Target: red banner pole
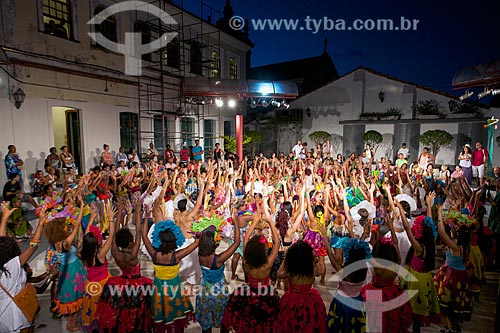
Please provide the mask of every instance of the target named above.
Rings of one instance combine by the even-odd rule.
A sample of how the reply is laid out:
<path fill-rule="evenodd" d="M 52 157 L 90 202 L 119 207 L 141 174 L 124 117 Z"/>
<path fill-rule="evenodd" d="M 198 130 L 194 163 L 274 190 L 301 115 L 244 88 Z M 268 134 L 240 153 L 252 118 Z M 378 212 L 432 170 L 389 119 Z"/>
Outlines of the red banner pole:
<path fill-rule="evenodd" d="M 239 161 L 240 163 L 243 159 L 243 115 L 236 115 L 236 154 L 238 155 Z"/>

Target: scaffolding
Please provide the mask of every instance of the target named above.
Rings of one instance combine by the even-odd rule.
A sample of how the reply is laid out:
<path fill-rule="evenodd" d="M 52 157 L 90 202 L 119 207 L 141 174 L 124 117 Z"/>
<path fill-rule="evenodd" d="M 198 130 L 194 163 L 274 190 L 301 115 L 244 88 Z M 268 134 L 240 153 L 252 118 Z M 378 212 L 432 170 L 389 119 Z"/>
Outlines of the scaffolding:
<path fill-rule="evenodd" d="M 167 32 L 173 32 L 178 35 L 165 47 L 143 56 L 142 74 L 138 79 L 138 153 L 144 157 L 150 142 L 154 142 L 161 155 L 168 145 L 176 151 L 180 150 L 184 141 L 189 145 L 197 138 L 204 136 L 203 124 L 208 111 L 208 105 L 199 105 L 186 103 L 182 96 L 182 81 L 184 77 L 203 76 L 208 75 L 214 67 L 214 62 L 211 55 L 212 50 L 216 50 L 220 56 L 221 52 L 220 37 L 221 31 L 212 24 L 212 19 L 220 19 L 220 11 L 211 7 L 200 1 L 200 14 L 196 15 L 186 10 L 183 3 L 177 4 L 171 1 L 159 0 L 149 0 L 145 2 L 154 5 L 165 11 L 176 21 L 177 25 L 165 25 L 160 18 L 137 8 L 134 32 L 141 32 L 143 45 L 160 37 Z"/>

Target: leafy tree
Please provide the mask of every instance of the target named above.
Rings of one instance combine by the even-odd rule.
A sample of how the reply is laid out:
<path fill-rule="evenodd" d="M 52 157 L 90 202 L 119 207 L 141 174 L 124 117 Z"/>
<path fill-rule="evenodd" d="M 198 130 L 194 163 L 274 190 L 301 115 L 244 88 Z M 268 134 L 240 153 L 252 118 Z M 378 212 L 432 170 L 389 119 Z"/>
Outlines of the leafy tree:
<path fill-rule="evenodd" d="M 364 133 L 362 138 L 365 143 L 369 144 L 372 149 L 376 153 L 377 150 L 380 144 L 383 140 L 383 138 L 382 134 L 377 131 L 373 130 L 371 130 Z"/>
<path fill-rule="evenodd" d="M 331 136 L 328 132 L 322 131 L 315 131 L 309 135 L 309 138 L 314 141 L 316 145 L 321 144 L 321 145 L 327 141 L 325 140 L 329 140 Z"/>
<path fill-rule="evenodd" d="M 430 146 L 435 157 L 443 146 L 450 145 L 454 140 L 452 135 L 448 132 L 444 130 L 429 130 L 419 136 L 419 141 L 426 146 Z"/>
<path fill-rule="evenodd" d="M 236 138 L 232 136 L 225 136 L 221 137 L 224 139 L 224 149 L 227 153 L 228 152 L 236 153 Z M 248 135 L 244 135 L 243 138 L 243 144 L 244 146 L 250 143 L 251 139 Z"/>
<path fill-rule="evenodd" d="M 254 131 L 249 131 L 246 135 L 249 140 L 247 144 L 250 149 L 250 156 L 255 157 L 258 146 L 263 143 L 263 140 L 262 135 L 259 131 L 253 130 Z"/>

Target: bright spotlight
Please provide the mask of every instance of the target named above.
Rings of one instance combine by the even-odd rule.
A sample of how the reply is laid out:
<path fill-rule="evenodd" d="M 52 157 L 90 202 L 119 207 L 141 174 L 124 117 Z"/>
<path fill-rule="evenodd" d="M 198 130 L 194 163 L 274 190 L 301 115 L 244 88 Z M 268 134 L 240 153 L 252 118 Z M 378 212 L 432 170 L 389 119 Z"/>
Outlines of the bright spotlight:
<path fill-rule="evenodd" d="M 218 98 L 216 98 L 215 101 L 216 106 L 218 107 L 222 107 L 224 103 L 223 103 L 222 99 Z"/>
<path fill-rule="evenodd" d="M 279 104 L 281 103 L 275 100 L 272 100 L 271 103 L 272 106 L 276 107 L 280 107 L 281 104 Z"/>
<path fill-rule="evenodd" d="M 257 104 L 258 103 L 254 100 L 256 99 L 251 99 L 250 102 L 250 106 L 252 109 L 256 108 Z"/>
<path fill-rule="evenodd" d="M 287 103 L 286 104 L 286 100 L 284 98 L 283 101 L 282 100 L 281 105 L 287 109 L 291 106 Z"/>
<path fill-rule="evenodd" d="M 267 108 L 269 105 L 270 104 L 268 100 L 263 99 L 261 103 L 262 105 L 262 107 Z"/>
<path fill-rule="evenodd" d="M 459 99 L 461 101 L 462 101 L 472 96 L 473 94 L 473 92 L 468 90 L 467 90 L 464 95 L 460 96 Z"/>
<path fill-rule="evenodd" d="M 497 90 L 492 90 L 491 93 L 493 95 L 500 95 L 500 89 L 495 89 Z"/>
<path fill-rule="evenodd" d="M 236 101 L 232 99 L 231 98 L 228 102 L 228 105 L 230 108 L 234 108 L 236 105 Z"/>
<path fill-rule="evenodd" d="M 484 91 L 478 94 L 478 98 L 481 99 L 486 96 L 490 94 L 491 92 L 492 94 L 492 90 L 489 89 L 485 87 Z"/>

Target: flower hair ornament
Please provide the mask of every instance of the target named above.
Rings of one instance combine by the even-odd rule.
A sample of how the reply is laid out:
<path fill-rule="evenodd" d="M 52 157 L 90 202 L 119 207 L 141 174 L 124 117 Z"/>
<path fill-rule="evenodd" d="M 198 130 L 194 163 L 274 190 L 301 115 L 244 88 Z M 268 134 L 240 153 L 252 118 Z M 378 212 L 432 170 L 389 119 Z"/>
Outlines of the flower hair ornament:
<path fill-rule="evenodd" d="M 344 243 L 342 247 L 344 258 L 344 263 L 350 263 L 350 251 L 353 250 L 362 249 L 365 253 L 365 259 L 370 259 L 372 256 L 370 248 L 367 242 L 363 240 L 359 240 L 358 238 L 350 238 L 349 240 Z"/>
<path fill-rule="evenodd" d="M 266 245 L 267 245 L 267 241 L 265 237 L 266 236 L 260 236 L 259 241 L 259 243 Z"/>
<path fill-rule="evenodd" d="M 431 228 L 433 235 L 434 238 L 437 238 L 438 233 L 437 232 L 437 228 L 434 222 L 431 217 L 423 215 L 421 215 L 416 218 L 415 219 L 411 228 L 411 230 L 415 238 L 419 239 L 423 236 L 424 226 Z"/>
<path fill-rule="evenodd" d="M 475 231 L 479 229 L 479 224 L 475 218 L 466 214 L 462 214 L 461 212 L 455 211 L 450 209 L 447 213 L 443 213 L 443 217 L 446 223 L 452 228 L 459 229 L 463 226 L 465 226 L 471 229 L 471 231 Z"/>
<path fill-rule="evenodd" d="M 317 215 L 315 215 L 318 220 L 318 223 L 322 225 L 325 225 L 325 222 L 324 213 L 320 211 L 315 214 Z"/>
<path fill-rule="evenodd" d="M 180 228 L 171 220 L 167 220 L 156 223 L 155 228 L 152 235 L 152 246 L 156 249 L 160 248 L 162 242 L 160 236 L 161 233 L 170 229 L 174 235 L 176 240 L 176 244 L 177 248 L 183 245 L 185 241 L 185 237 Z"/>
<path fill-rule="evenodd" d="M 222 238 L 221 232 L 222 234 L 223 227 L 227 222 L 220 217 L 213 213 L 210 218 L 202 217 L 197 221 L 192 224 L 192 230 L 195 234 L 199 235 L 205 230 L 211 227 L 215 228 L 214 236 L 214 240 L 217 244 Z"/>
<path fill-rule="evenodd" d="M 92 233 L 97 240 L 98 244 L 98 246 L 101 246 L 103 240 L 101 231 L 97 226 L 91 225 L 89 228 L 89 233 Z"/>

